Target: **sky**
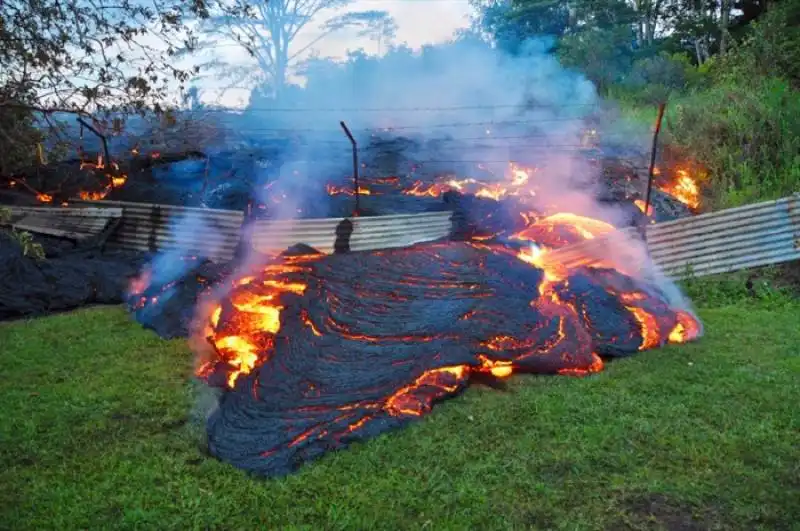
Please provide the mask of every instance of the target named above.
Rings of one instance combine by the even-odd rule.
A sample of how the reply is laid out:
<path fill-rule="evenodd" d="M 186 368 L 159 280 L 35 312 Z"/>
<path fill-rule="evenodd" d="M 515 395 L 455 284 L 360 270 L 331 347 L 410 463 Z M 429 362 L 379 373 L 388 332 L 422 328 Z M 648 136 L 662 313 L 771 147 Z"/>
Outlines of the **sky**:
<path fill-rule="evenodd" d="M 397 32 L 392 44 L 404 43 L 417 50 L 424 45 L 444 42 L 452 38 L 456 31 L 469 25 L 469 16 L 472 10 L 467 0 L 355 0 L 345 11 L 380 10 L 387 11 L 394 19 L 397 25 Z M 344 58 L 348 50 L 354 51 L 362 47 L 367 54 L 377 54 L 379 50 L 385 52 L 388 42 L 379 43 L 366 37 L 358 37 L 354 32 L 342 31 L 326 37 L 310 50 L 321 57 Z M 249 97 L 249 88 L 240 88 L 223 91 L 219 89 L 223 84 L 211 78 L 207 78 L 197 83 L 204 101 L 234 107 L 245 105 Z M 330 10 L 319 13 L 318 19 L 311 22 L 298 36 L 296 41 L 299 49 L 319 35 L 318 26 L 339 12 Z M 241 62 L 245 56 L 241 48 L 234 46 L 218 47 L 215 52 L 218 57 L 229 62 Z"/>

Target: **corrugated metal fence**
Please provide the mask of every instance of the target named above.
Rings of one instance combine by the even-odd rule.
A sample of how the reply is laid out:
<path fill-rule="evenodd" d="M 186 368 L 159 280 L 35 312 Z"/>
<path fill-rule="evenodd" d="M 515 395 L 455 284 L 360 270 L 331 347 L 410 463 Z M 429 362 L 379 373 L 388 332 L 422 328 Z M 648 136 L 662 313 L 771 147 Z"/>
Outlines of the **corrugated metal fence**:
<path fill-rule="evenodd" d="M 123 248 L 148 251 L 173 249 L 221 260 L 230 259 L 239 243 L 243 215 L 242 211 L 233 211 L 111 201 L 96 202 L 75 202 L 76 205 L 100 205 L 123 208 L 122 221 L 108 242 Z M 287 221 L 256 221 L 252 227 L 251 241 L 254 248 L 263 253 L 281 251 L 292 245 L 302 243 L 326 253 L 332 252 L 337 239 L 347 241 L 351 250 L 356 251 L 408 246 L 413 244 L 446 238 L 450 235 L 452 212 L 447 211 L 416 214 L 351 218 L 352 227 L 345 227 L 344 218 L 303 219 Z"/>
<path fill-rule="evenodd" d="M 243 215 L 242 211 L 208 209 L 155 204 L 113 201 L 90 202 L 76 201 L 71 204 L 78 206 L 105 206 L 123 208 L 122 221 L 108 241 L 109 245 L 125 249 L 145 251 L 179 250 L 188 255 L 201 255 L 211 259 L 224 260 L 232 258 L 235 250 L 239 243 Z"/>
<path fill-rule="evenodd" d="M 703 276 L 800 259 L 800 193 L 789 197 L 653 225 L 646 229 L 650 257 L 669 277 Z M 124 202 L 103 201 L 99 202 L 74 202 L 76 206 L 100 206 L 123 210 L 122 220 L 108 242 L 123 248 L 147 251 L 173 249 L 218 259 L 230 259 L 239 243 L 243 212 Z M 260 252 L 279 251 L 298 243 L 304 243 L 323 252 L 332 252 L 338 238 L 348 240 L 350 249 L 356 251 L 405 246 L 445 238 L 451 233 L 452 212 L 432 212 L 417 214 L 351 218 L 352 227 L 343 227 L 344 218 L 285 221 L 258 221 L 253 225 L 252 244 Z M 567 264 L 598 262 L 611 255 L 618 264 L 632 263 L 639 258 L 629 245 L 614 245 L 615 239 L 632 237 L 633 231 L 625 230 L 548 253 L 548 259 Z M 46 207 L 13 208 L 27 212 L 50 210 Z"/>
<path fill-rule="evenodd" d="M 647 228 L 647 245 L 650 257 L 668 277 L 704 276 L 791 261 L 800 259 L 800 193 L 782 199 L 754 204 L 652 225 Z M 616 263 L 632 263 L 638 259 L 632 249 L 626 249 L 624 244 L 614 245 L 615 239 L 633 237 L 634 231 L 627 229 L 549 253 L 547 259 L 568 265 L 598 262 L 616 252 L 620 256 L 612 256 Z"/>

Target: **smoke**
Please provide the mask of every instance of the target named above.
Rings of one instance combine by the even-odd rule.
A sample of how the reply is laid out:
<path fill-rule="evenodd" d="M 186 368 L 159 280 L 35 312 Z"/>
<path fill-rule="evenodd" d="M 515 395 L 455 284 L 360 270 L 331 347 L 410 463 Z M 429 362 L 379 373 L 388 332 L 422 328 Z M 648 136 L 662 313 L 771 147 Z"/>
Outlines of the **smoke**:
<path fill-rule="evenodd" d="M 617 225 L 624 225 L 626 214 L 613 205 L 600 203 L 597 198 L 597 170 L 580 151 L 587 129 L 597 129 L 599 112 L 606 109 L 593 84 L 579 73 L 564 69 L 552 52 L 551 39 L 530 39 L 512 56 L 481 41 L 467 38 L 417 51 L 399 47 L 378 58 L 354 53 L 346 62 L 312 61 L 306 66 L 307 85 L 288 89 L 280 101 L 263 100 L 254 90 L 248 110 L 225 121 L 253 146 L 275 141 L 287 142 L 279 156 L 255 161 L 250 170 L 255 198 L 270 209 L 270 217 L 285 220 L 329 216 L 330 197 L 325 193 L 325 184 L 345 181 L 352 177 L 351 145 L 338 123 L 344 120 L 358 142 L 362 159 L 380 154 L 382 148 L 370 149 L 379 141 L 388 142 L 394 153 L 432 169 L 466 173 L 481 165 L 502 177 L 511 162 L 538 168 L 532 177 L 536 186 L 535 207 L 542 211 L 561 211 L 604 220 Z M 595 250 L 605 262 L 643 279 L 656 280 L 679 306 L 688 306 L 677 288 L 654 268 L 642 243 L 634 238 L 620 237 Z M 161 283 L 172 281 L 188 271 L 180 257 L 191 249 L 177 249 L 160 254 L 150 266 Z M 199 357 L 213 358 L 203 337 L 213 303 L 225 296 L 232 286 L 226 283 L 196 308 L 198 348 L 193 348 Z M 198 217 L 176 222 L 172 235 L 174 239 L 220 241 L 220 235 Z M 266 258 L 257 252 L 239 259 L 234 279 L 262 266 Z M 642 134 L 631 134 L 627 144 L 635 149 L 644 143 Z"/>
<path fill-rule="evenodd" d="M 151 235 L 156 239 L 153 243 L 166 246 L 164 239 L 169 239 L 169 245 L 166 249 L 156 253 L 142 273 L 143 277 L 132 285 L 128 295 L 133 298 L 146 297 L 150 300 L 137 309 L 137 318 L 143 325 L 157 328 L 163 316 L 163 308 L 167 307 L 174 295 L 180 291 L 176 287 L 199 262 L 199 258 L 217 258 L 225 255 L 226 236 L 220 229 L 199 212 L 192 212 L 170 219 L 164 229 L 154 228 Z"/>

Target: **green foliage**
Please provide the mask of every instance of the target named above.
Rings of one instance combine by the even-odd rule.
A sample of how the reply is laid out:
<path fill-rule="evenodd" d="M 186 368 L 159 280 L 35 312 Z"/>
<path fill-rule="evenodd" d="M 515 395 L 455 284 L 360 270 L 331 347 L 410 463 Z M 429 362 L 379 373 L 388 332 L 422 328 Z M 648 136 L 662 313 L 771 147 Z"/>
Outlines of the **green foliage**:
<path fill-rule="evenodd" d="M 152 3 L 121 1 L 114 5 L 76 0 L 13 0 L 0 2 L 0 147 L 0 174 L 17 172 L 36 163 L 36 146 L 47 136 L 51 143 L 57 141 L 64 126 L 56 113 L 67 113 L 85 117 L 112 112 L 144 112 L 146 108 L 160 112 L 176 84 L 181 86 L 197 72 L 197 68 L 181 68 L 175 58 L 179 50 L 193 50 L 196 43 L 195 22 L 208 17 L 217 0 L 193 0 L 189 2 L 158 0 Z M 238 8 L 223 8 L 223 14 L 238 13 Z"/>
<path fill-rule="evenodd" d="M 10 222 L 12 217 L 12 213 L 10 209 L 9 208 L 0 206 L 0 225 L 6 224 Z"/>
<path fill-rule="evenodd" d="M 669 110 L 667 135 L 669 141 L 681 147 L 709 171 L 709 195 L 713 206 L 726 207 L 764 199 L 777 198 L 800 190 L 800 95 L 785 81 L 774 78 L 756 78 L 720 84 L 674 101 Z"/>
<path fill-rule="evenodd" d="M 710 70 L 720 82 L 728 83 L 749 80 L 755 77 L 768 77 L 784 79 L 788 81 L 796 88 L 800 87 L 800 0 L 790 0 L 776 4 L 760 19 L 752 23 L 748 36 L 732 52 L 717 58 Z"/>
<path fill-rule="evenodd" d="M 653 106 L 668 99 L 676 94 L 681 94 L 691 87 L 698 88 L 705 86 L 708 81 L 708 74 L 693 66 L 689 57 L 684 53 L 671 53 L 663 51 L 655 55 L 638 58 L 632 62 L 629 68 L 619 82 L 608 87 L 605 94 L 614 99 L 632 105 Z"/>
<path fill-rule="evenodd" d="M 32 234 L 26 231 L 19 231 L 15 229 L 11 231 L 11 235 L 18 243 L 22 249 L 25 256 L 38 260 L 44 260 L 46 256 L 42 245 L 34 241 Z"/>
<path fill-rule="evenodd" d="M 800 190 L 800 0 L 788 0 L 772 3 L 745 0 L 736 3 L 658 2 L 643 1 L 632 4 L 615 0 L 552 2 L 548 0 L 513 0 L 507 13 L 485 10 L 494 25 L 484 27 L 502 41 L 510 36 L 518 40 L 535 35 L 534 26 L 525 21 L 522 15 L 560 6 L 570 8 L 566 27 L 552 34 L 559 38 L 556 48 L 562 64 L 582 72 L 598 86 L 600 94 L 620 102 L 625 117 L 648 129 L 654 120 L 656 103 L 669 100 L 663 141 L 690 164 L 704 167 L 705 207 L 725 207 L 783 196 Z"/>
<path fill-rule="evenodd" d="M 610 29 L 593 29 L 566 36 L 560 42 L 558 46 L 558 55 L 563 65 L 578 69 L 597 85 L 599 91 L 604 92 L 616 83 L 623 79 L 624 75 L 630 68 L 631 57 L 627 44 L 631 41 L 632 35 L 630 28 L 624 27 L 617 27 Z"/>

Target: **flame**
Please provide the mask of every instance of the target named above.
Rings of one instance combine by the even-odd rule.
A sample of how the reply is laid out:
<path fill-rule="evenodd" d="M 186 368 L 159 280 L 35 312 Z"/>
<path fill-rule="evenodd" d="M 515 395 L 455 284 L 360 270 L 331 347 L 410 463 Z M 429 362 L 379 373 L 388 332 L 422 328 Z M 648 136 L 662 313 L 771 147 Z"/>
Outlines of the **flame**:
<path fill-rule="evenodd" d="M 93 171 L 104 170 L 102 173 L 109 180 L 109 184 L 99 191 L 80 191 L 79 194 L 80 199 L 90 201 L 98 201 L 104 199 L 114 188 L 118 188 L 124 185 L 127 180 L 127 175 L 120 172 L 119 166 L 116 162 L 112 161 L 106 164 L 102 154 L 98 154 L 96 161 L 83 161 L 80 165 L 80 169 Z"/>
<path fill-rule="evenodd" d="M 670 343 L 684 343 L 698 338 L 702 332 L 702 328 L 700 322 L 690 314 L 684 311 L 679 311 L 677 315 L 678 322 L 669 334 L 668 339 Z"/>
<path fill-rule="evenodd" d="M 90 201 L 98 201 L 104 199 L 112 189 L 109 187 L 107 187 L 103 190 L 98 192 L 80 191 L 79 194 L 80 199 Z"/>
<path fill-rule="evenodd" d="M 438 197 L 448 189 L 446 185 L 435 183 L 425 186 L 422 181 L 417 180 L 412 184 L 411 188 L 402 191 L 402 194 L 422 197 L 426 196 L 433 197 Z"/>
<path fill-rule="evenodd" d="M 699 187 L 695 180 L 689 175 L 688 171 L 681 169 L 677 169 L 675 178 L 672 182 L 659 186 L 659 189 L 674 197 L 691 208 L 695 209 L 700 206 L 700 192 Z"/>
<path fill-rule="evenodd" d="M 645 201 L 640 199 L 638 199 L 634 201 L 634 203 L 639 209 L 641 211 L 645 214 Z M 653 215 L 653 209 L 652 205 L 648 205 L 646 215 L 651 216 Z"/>
<path fill-rule="evenodd" d="M 51 203 L 53 200 L 53 196 L 49 194 L 42 193 L 38 193 L 36 196 L 37 200 L 44 203 Z"/>

